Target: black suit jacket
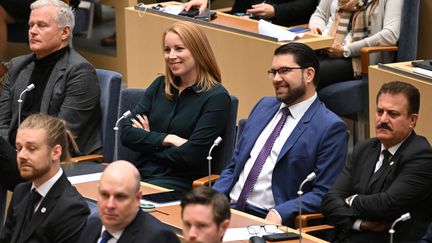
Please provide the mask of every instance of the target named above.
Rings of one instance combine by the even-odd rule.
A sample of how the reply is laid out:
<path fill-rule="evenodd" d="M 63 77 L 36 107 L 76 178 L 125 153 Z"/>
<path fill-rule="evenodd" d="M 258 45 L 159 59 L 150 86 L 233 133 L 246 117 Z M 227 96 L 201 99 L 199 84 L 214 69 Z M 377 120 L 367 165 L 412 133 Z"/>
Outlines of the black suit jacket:
<path fill-rule="evenodd" d="M 22 227 L 28 202 L 30 196 L 31 182 L 22 183 L 15 188 L 9 208 L 6 221 L 0 236 L 0 243 L 22 243 L 26 242 L 31 243 L 76 243 L 79 236 L 86 223 L 86 219 L 89 214 L 89 210 L 86 203 L 82 197 L 70 183 L 64 173 L 63 173 L 59 180 L 55 183 L 41 203 L 28 224 L 30 224 L 26 231 Z"/>
<path fill-rule="evenodd" d="M 318 4 L 318 0 L 266 0 L 265 2 L 273 5 L 275 10 L 275 17 L 271 19 L 272 22 L 279 25 L 290 26 L 308 23 L 311 16 L 315 10 Z M 232 10 L 232 13 L 242 13 L 246 12 L 246 10 L 251 8 L 251 5 L 262 3 L 265 1 L 263 0 L 235 0 Z"/>
<path fill-rule="evenodd" d="M 379 179 L 372 185 L 369 181 L 372 175 L 381 150 L 381 142 L 375 138 L 364 141 L 354 148 L 351 160 L 347 164 L 331 190 L 324 197 L 322 203 L 322 210 L 329 223 L 337 227 L 337 241 L 352 242 L 389 242 L 389 235 L 387 231 L 376 233 L 365 231 L 356 231 L 351 229 L 356 219 L 361 219 L 375 221 L 392 222 L 406 212 L 411 213 L 411 219 L 405 222 L 401 222 L 396 225 L 395 242 L 418 242 L 424 234 L 429 223 L 432 219 L 432 167 L 432 149 L 426 138 L 412 133 L 399 148 L 391 160 L 391 166 L 387 168 Z M 354 194 L 358 194 L 350 207 L 345 203 L 344 199 Z"/>
<path fill-rule="evenodd" d="M 134 220 L 125 229 L 117 243 L 151 243 L 155 242 L 168 243 L 178 243 L 179 241 L 178 237 L 167 226 L 163 224 L 158 220 L 149 214 L 139 210 Z M 77 242 L 82 243 L 96 243 L 100 236 L 101 231 L 102 227 L 102 223 L 99 217 L 91 217 L 88 222 L 86 226 L 82 232 L 81 236 Z"/>

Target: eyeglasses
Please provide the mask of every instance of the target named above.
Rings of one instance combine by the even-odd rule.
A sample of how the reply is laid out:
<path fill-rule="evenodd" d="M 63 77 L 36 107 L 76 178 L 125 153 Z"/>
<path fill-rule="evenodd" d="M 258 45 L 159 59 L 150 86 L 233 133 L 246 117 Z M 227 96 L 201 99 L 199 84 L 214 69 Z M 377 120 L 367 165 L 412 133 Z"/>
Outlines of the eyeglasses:
<path fill-rule="evenodd" d="M 279 225 L 273 225 L 267 224 L 269 225 L 251 225 L 247 227 L 249 234 L 258 235 L 261 231 L 262 227 L 266 233 L 274 233 L 278 232 Z"/>
<path fill-rule="evenodd" d="M 276 72 L 277 73 L 281 76 L 286 75 L 293 70 L 298 69 L 305 69 L 301 67 L 282 67 L 278 69 L 277 70 L 273 69 L 268 70 L 267 72 L 269 77 L 272 79 L 276 76 Z"/>

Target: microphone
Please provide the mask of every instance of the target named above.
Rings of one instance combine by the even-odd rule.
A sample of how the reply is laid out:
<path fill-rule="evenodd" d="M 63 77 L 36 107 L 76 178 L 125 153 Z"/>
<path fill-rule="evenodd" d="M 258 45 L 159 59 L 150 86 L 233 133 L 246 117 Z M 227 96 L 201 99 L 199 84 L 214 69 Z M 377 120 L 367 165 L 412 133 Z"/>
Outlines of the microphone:
<path fill-rule="evenodd" d="M 122 116 L 117 120 L 113 129 L 115 134 L 114 133 L 115 138 L 114 145 L 114 152 L 113 161 L 115 161 L 117 160 L 118 152 L 118 129 L 119 131 L 118 124 L 119 122 L 124 119 L 127 118 L 132 115 L 131 111 L 129 110 L 125 112 L 124 112 Z"/>
<path fill-rule="evenodd" d="M 32 83 L 26 87 L 21 93 L 18 100 L 18 126 L 20 125 L 21 121 L 21 116 L 22 102 L 23 102 L 22 98 L 23 94 L 29 91 L 30 91 L 35 88 L 35 85 Z"/>
<path fill-rule="evenodd" d="M 401 222 L 409 220 L 411 218 L 410 213 L 406 213 L 402 215 L 392 223 L 391 227 L 389 231 L 390 235 L 390 243 L 393 243 L 393 237 L 395 232 L 394 228 L 397 223 L 403 221 Z"/>
<path fill-rule="evenodd" d="M 304 184 L 313 180 L 317 177 L 316 176 L 315 172 L 311 172 L 301 184 L 297 193 L 299 197 L 298 199 L 299 207 L 299 216 L 301 219 L 302 213 L 302 197 L 303 193 L 302 188 L 304 185 Z M 302 239 L 302 224 L 300 219 L 299 225 L 299 242 L 301 243 Z"/>
<path fill-rule="evenodd" d="M 215 139 L 215 140 L 209 151 L 207 158 L 208 162 L 208 179 L 209 187 L 211 187 L 211 164 L 212 158 L 211 154 L 213 149 L 221 143 L 223 139 L 219 136 Z"/>

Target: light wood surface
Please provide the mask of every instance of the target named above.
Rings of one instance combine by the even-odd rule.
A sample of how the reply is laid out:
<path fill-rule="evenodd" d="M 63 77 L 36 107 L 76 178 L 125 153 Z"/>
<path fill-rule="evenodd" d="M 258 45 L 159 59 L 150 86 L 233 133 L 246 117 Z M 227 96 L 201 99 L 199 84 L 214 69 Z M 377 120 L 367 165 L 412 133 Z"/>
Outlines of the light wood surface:
<path fill-rule="evenodd" d="M 267 71 L 271 66 L 274 50 L 283 43 L 262 38 L 255 34 L 239 33 L 222 28 L 217 25 L 211 25 L 207 23 L 198 24 L 207 35 L 222 73 L 222 82 L 231 94 L 239 97 L 239 110 L 238 115 L 239 119 L 247 117 L 252 108 L 261 97 L 274 95 L 274 89 L 270 80 L 267 75 Z M 158 73 L 165 73 L 165 68 L 161 45 L 162 33 L 167 27 L 178 20 L 174 17 L 153 13 L 135 10 L 134 8 L 126 8 L 126 45 L 128 88 L 140 88 L 147 87 L 155 78 Z M 244 29 L 257 29 L 257 22 L 255 21 L 221 13 L 217 13 L 217 18 L 213 21 L 217 24 L 228 25 Z M 332 39 L 308 35 L 306 38 L 300 40 L 315 49 L 325 48 L 331 45 Z"/>
<path fill-rule="evenodd" d="M 163 222 L 175 228 L 180 229 L 182 228 L 181 213 L 181 209 L 180 205 L 171 206 L 159 207 L 154 211 L 151 214 L 158 219 Z M 266 224 L 271 224 L 271 222 L 265 220 L 245 213 L 234 209 L 230 209 L 232 213 L 230 227 L 246 227 L 250 225 L 257 224 L 261 225 Z M 84 197 L 92 200 L 96 200 L 97 194 L 97 181 L 88 182 L 76 184 L 74 185 L 77 189 Z M 141 182 L 141 189 L 144 195 L 166 191 L 170 191 L 168 189 L 150 184 L 149 183 Z M 303 234 L 303 242 L 308 243 L 320 243 L 327 242 L 307 234 Z M 290 228 L 285 229 L 290 232 L 294 232 L 298 233 L 298 231 Z M 296 242 L 299 240 L 294 240 L 290 241 L 280 241 L 281 243 L 286 242 Z M 244 241 L 234 241 L 237 242 L 249 242 L 246 240 Z"/>
<path fill-rule="evenodd" d="M 370 136 L 375 137 L 375 125 L 376 95 L 380 88 L 384 83 L 392 81 L 402 81 L 410 83 L 419 89 L 420 93 L 420 105 L 419 118 L 415 130 L 417 134 L 424 136 L 431 142 L 432 140 L 432 126 L 430 120 L 432 117 L 432 108 L 430 110 L 432 94 L 432 86 L 431 79 L 424 78 L 413 73 L 413 68 L 410 62 L 401 62 L 403 63 L 386 64 L 384 65 L 395 69 L 393 70 L 388 70 L 378 67 L 377 65 L 369 67 L 369 106 L 370 128 Z"/>

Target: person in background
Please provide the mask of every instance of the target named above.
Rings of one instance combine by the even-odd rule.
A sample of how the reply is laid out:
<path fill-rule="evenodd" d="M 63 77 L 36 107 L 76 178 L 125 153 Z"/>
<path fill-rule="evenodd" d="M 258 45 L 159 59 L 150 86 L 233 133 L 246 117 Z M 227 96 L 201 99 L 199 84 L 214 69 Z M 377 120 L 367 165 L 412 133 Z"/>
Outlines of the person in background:
<path fill-rule="evenodd" d="M 203 187 L 194 188 L 193 190 L 186 194 L 182 200 L 180 205 L 182 209 L 181 216 L 183 223 L 183 235 L 187 243 L 199 242 L 214 243 L 220 243 L 226 231 L 229 226 L 231 214 L 228 200 L 225 195 L 208 187 L 203 186 Z"/>
<path fill-rule="evenodd" d="M 362 47 L 396 45 L 399 38 L 401 21 L 401 17 L 403 0 L 321 0 L 315 11 L 312 15 L 309 22 L 309 27 L 313 33 L 325 36 L 331 36 L 335 38 L 332 47 L 322 50 L 320 57 L 321 76 L 319 81 L 318 90 L 331 84 L 359 78 L 361 74 L 361 68 L 360 51 Z M 387 62 L 393 60 L 393 55 L 390 53 L 375 53 L 371 55 L 370 64 L 373 65 L 379 62 Z"/>
<path fill-rule="evenodd" d="M 230 97 L 226 89 L 222 86 L 220 71 L 209 43 L 203 31 L 193 24 L 188 22 L 176 22 L 163 33 L 162 42 L 163 53 L 166 65 L 166 75 L 158 77 L 146 90 L 141 102 L 134 108 L 132 118 L 123 126 L 121 136 L 122 144 L 135 151 L 140 152 L 139 158 L 133 162 L 140 172 L 143 181 L 179 191 L 187 191 L 191 189 L 192 181 L 207 175 L 207 154 L 215 139 L 221 135 L 226 126 L 230 109 Z"/>
<path fill-rule="evenodd" d="M 51 116 L 39 114 L 32 114 L 19 127 L 16 138 L 17 158 L 19 170 L 22 177 L 28 181 L 17 186 L 13 192 L 7 215 L 6 221 L 0 235 L 0 243 L 21 243 L 25 242 L 40 243 L 76 243 L 79 236 L 86 223 L 87 217 L 90 212 L 85 201 L 69 181 L 61 168 L 60 162 L 70 162 L 70 155 L 68 151 L 68 146 L 75 146 L 71 132 L 66 128 L 65 121 Z"/>
<path fill-rule="evenodd" d="M 109 164 L 104 171 L 98 185 L 98 193 L 97 202 L 99 217 L 91 216 L 78 241 L 75 242 L 84 243 L 151 243 L 155 242 L 172 243 L 179 243 L 178 236 L 165 225 L 149 214 L 141 210 L 140 203 L 142 192 L 140 186 L 140 176 L 138 171 L 133 164 L 127 161 L 116 161 Z"/>
<path fill-rule="evenodd" d="M 100 93 L 99 82 L 94 67 L 74 50 L 69 45 L 75 20 L 71 8 L 63 2 L 58 0 L 39 0 L 32 3 L 29 21 L 29 46 L 33 53 L 28 55 L 21 56 L 11 59 L 5 85 L 0 94 L 0 183 L 12 190 L 16 184 L 22 181 L 18 175 L 14 145 L 18 124 L 19 109 L 18 100 L 28 85 L 34 84 L 35 88 L 23 95 L 21 122 L 31 114 L 40 113 L 60 117 L 66 121 L 68 127 L 76 137 L 80 153 L 72 155 L 85 155 L 102 152 L 102 142 L 100 130 L 101 115 L 100 110 Z"/>
<path fill-rule="evenodd" d="M 404 222 L 399 222 L 395 227 L 396 232 L 394 238 L 395 242 L 417 242 L 423 237 L 429 224 L 432 220 L 432 190 L 432 148 L 425 137 L 417 135 L 414 130 L 419 117 L 420 95 L 419 90 L 410 84 L 398 81 L 383 84 L 376 97 L 376 110 L 375 117 L 376 137 L 364 141 L 355 146 L 350 160 L 345 166 L 336 182 L 322 200 L 322 211 L 328 223 L 336 227 L 336 237 L 335 242 L 389 242 L 389 229 L 393 222 L 403 214 L 410 213 L 411 219 Z"/>
<path fill-rule="evenodd" d="M 235 0 L 232 8 L 231 13 L 237 15 L 244 14 L 268 20 L 275 24 L 289 27 L 295 25 L 303 24 L 307 23 L 311 15 L 318 4 L 318 0 L 272 0 L 268 1 L 256 0 Z M 199 8 L 200 14 L 204 12 L 207 6 L 208 0 L 192 0 L 184 4 L 184 7 L 186 11 L 193 7 Z"/>
<path fill-rule="evenodd" d="M 230 163 L 222 172 L 220 177 L 213 188 L 229 196 L 231 206 L 239 210 L 264 218 L 277 224 L 293 226 L 295 217 L 299 211 L 297 192 L 301 183 L 313 171 L 317 177 L 303 187 L 303 212 L 319 212 L 322 197 L 332 185 L 343 166 L 346 160 L 348 136 L 346 124 L 336 115 L 329 110 L 325 106 L 319 99 L 315 90 L 318 80 L 320 67 L 315 52 L 309 47 L 300 43 L 293 42 L 280 46 L 275 50 L 272 65 L 268 73 L 275 90 L 275 97 L 264 97 L 256 105 L 249 116 L 242 132 L 239 136 L 234 154 Z"/>

